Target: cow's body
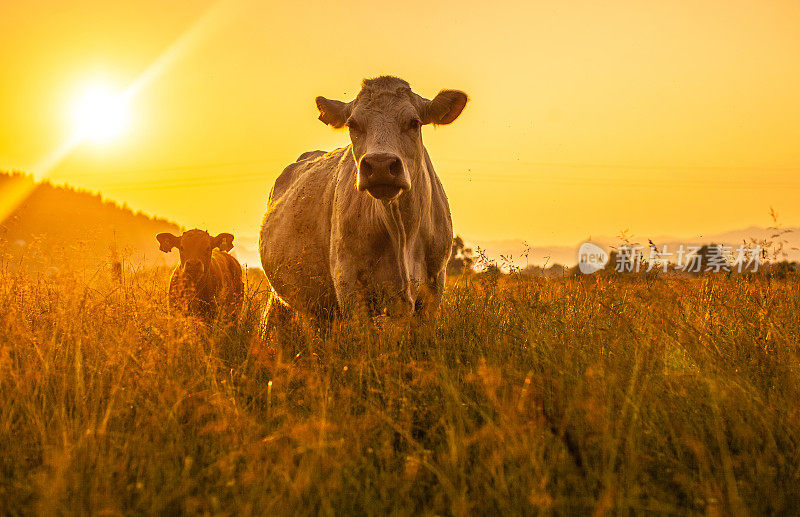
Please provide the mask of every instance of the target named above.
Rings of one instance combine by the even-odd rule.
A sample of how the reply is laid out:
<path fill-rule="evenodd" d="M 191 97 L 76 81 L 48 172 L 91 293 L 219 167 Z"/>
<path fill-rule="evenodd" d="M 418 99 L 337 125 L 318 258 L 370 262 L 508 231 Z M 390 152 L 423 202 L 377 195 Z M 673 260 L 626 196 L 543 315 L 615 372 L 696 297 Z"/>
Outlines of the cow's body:
<path fill-rule="evenodd" d="M 315 154 L 288 166 L 278 179 L 270 196 L 269 207 L 262 226 L 260 242 L 262 265 L 273 290 L 290 307 L 318 316 L 329 317 L 337 311 L 350 311 L 361 306 L 374 308 L 376 302 L 398 298 L 402 301 L 394 310 L 410 312 L 415 306 L 421 289 L 427 289 L 434 296 L 436 305 L 444 287 L 444 271 L 451 252 L 452 227 L 448 203 L 442 186 L 430 165 L 416 180 L 420 196 L 403 196 L 388 204 L 353 190 L 356 171 L 349 146 L 332 152 Z"/>
<path fill-rule="evenodd" d="M 337 314 L 375 314 L 386 309 L 391 315 L 404 316 L 420 311 L 423 317 L 432 315 L 438 307 L 444 287 L 446 265 L 451 253 L 452 227 L 447 198 L 420 138 L 409 138 L 393 147 L 379 139 L 372 146 L 382 151 L 375 162 L 381 168 L 386 156 L 394 157 L 392 176 L 378 184 L 374 181 L 383 171 L 373 174 L 368 193 L 353 188 L 363 181 L 363 157 L 371 158 L 369 145 L 360 151 L 355 144 L 327 153 L 320 151 L 305 153 L 294 163 L 288 166 L 275 182 L 261 229 L 259 246 L 263 268 L 275 295 L 290 308 L 321 318 L 328 318 Z M 403 94 L 380 91 L 372 96 L 393 95 L 403 101 L 410 92 L 406 82 L 393 78 L 380 78 Z"/>
<path fill-rule="evenodd" d="M 190 230 L 180 237 L 169 234 L 160 234 L 158 238 L 163 252 L 167 253 L 177 247 L 181 255 L 181 261 L 172 272 L 169 288 L 169 307 L 171 312 L 198 317 L 209 324 L 218 314 L 225 323 L 235 323 L 238 319 L 243 301 L 243 288 L 242 267 L 236 259 L 225 251 L 231 250 L 233 237 L 230 233 L 212 237 L 202 230 Z"/>
<path fill-rule="evenodd" d="M 210 267 L 207 275 L 196 281 L 189 278 L 184 274 L 178 265 L 173 272 L 170 280 L 169 295 L 170 311 L 196 316 L 209 323 L 215 316 L 219 312 L 221 318 L 230 322 L 237 321 L 241 310 L 243 297 L 243 287 L 242 270 L 238 261 L 228 253 L 217 250 L 213 250 Z"/>

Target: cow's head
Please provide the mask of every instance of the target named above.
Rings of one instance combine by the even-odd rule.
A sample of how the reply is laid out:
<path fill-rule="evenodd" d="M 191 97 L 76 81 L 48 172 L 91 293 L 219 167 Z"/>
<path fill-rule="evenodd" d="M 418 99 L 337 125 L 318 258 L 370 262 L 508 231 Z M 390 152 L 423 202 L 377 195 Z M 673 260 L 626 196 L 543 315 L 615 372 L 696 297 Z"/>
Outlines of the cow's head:
<path fill-rule="evenodd" d="M 467 94 L 457 90 L 443 90 L 431 101 L 413 93 L 407 82 L 395 77 L 384 76 L 365 80 L 356 99 L 348 103 L 317 97 L 316 103 L 320 113 L 319 120 L 335 128 L 348 127 L 352 145 L 352 152 L 358 169 L 356 188 L 360 191 L 366 191 L 376 199 L 387 201 L 394 199 L 410 189 L 417 172 L 424 164 L 424 153 L 421 135 L 421 126 L 427 124 L 449 124 L 459 116 L 467 102 Z"/>
<path fill-rule="evenodd" d="M 218 248 L 223 251 L 231 251 L 234 237 L 231 233 L 222 233 L 214 237 L 210 236 L 205 230 L 194 229 L 185 232 L 179 237 L 169 233 L 159 233 L 156 238 L 160 244 L 160 250 L 165 253 L 169 253 L 174 248 L 178 248 L 181 262 L 179 267 L 186 277 L 193 279 L 200 279 L 209 271 L 213 249 Z"/>

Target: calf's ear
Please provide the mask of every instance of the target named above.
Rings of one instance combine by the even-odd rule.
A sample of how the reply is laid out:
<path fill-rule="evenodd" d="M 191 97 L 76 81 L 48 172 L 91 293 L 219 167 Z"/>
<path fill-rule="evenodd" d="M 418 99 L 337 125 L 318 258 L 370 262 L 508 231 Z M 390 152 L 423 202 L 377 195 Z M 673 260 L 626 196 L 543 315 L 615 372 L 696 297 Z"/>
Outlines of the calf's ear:
<path fill-rule="evenodd" d="M 169 253 L 174 247 L 178 247 L 180 243 L 180 238 L 170 233 L 159 233 L 156 237 L 160 245 L 160 250 L 165 253 Z"/>
<path fill-rule="evenodd" d="M 233 244 L 234 236 L 229 233 L 221 233 L 214 237 L 212 243 L 212 247 L 216 247 L 222 251 L 228 252 L 233 248 Z"/>
<path fill-rule="evenodd" d="M 456 120 L 463 110 L 468 100 L 466 93 L 458 90 L 441 90 L 435 98 L 429 101 L 421 98 L 422 104 L 419 111 L 423 123 L 426 124 L 432 123 L 438 125 L 449 124 Z"/>
<path fill-rule="evenodd" d="M 320 113 L 319 118 L 322 122 L 335 128 L 340 128 L 344 126 L 350 115 L 351 109 L 351 103 L 345 103 L 341 101 L 327 99 L 319 95 L 316 99 L 316 105 Z"/>

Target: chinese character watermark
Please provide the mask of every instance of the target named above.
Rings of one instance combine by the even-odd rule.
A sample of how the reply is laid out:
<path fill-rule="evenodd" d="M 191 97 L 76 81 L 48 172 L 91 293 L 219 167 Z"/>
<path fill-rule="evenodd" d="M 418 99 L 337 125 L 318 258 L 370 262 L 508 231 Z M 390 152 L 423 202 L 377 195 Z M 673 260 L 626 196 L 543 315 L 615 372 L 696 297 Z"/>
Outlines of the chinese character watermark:
<path fill-rule="evenodd" d="M 699 273 L 703 272 L 718 273 L 731 273 L 758 272 L 763 251 L 760 245 L 747 248 L 744 244 L 734 247 L 727 245 L 708 245 L 704 246 L 680 245 L 673 251 L 666 244 L 659 249 L 651 243 L 649 249 L 643 246 L 626 244 L 617 248 L 614 253 L 608 254 L 600 247 L 592 243 L 583 243 L 578 252 L 578 267 L 583 274 L 591 274 L 604 268 L 610 261 L 617 273 L 627 273 L 650 272 L 657 269 L 666 274 L 671 271 L 686 273 Z"/>

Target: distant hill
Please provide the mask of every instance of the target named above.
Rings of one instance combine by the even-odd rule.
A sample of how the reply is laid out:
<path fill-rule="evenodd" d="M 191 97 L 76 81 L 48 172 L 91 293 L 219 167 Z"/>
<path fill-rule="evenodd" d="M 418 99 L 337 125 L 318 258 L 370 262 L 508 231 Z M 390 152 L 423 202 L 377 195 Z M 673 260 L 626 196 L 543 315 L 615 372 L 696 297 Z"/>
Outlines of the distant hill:
<path fill-rule="evenodd" d="M 164 219 L 152 217 L 104 199 L 98 194 L 43 182 L 38 184 L 31 176 L 21 173 L 0 172 L 0 203 L 9 201 L 10 193 L 21 191 L 29 192 L 5 220 L 0 221 L 0 247 L 6 256 L 26 257 L 32 261 L 52 265 L 64 260 L 79 261 L 88 266 L 110 263 L 115 255 L 126 264 L 137 266 L 172 263 L 159 249 L 154 235 L 160 232 L 180 232 L 179 225 Z"/>

